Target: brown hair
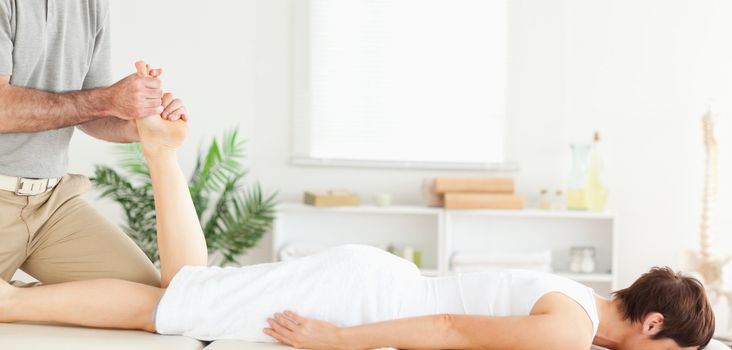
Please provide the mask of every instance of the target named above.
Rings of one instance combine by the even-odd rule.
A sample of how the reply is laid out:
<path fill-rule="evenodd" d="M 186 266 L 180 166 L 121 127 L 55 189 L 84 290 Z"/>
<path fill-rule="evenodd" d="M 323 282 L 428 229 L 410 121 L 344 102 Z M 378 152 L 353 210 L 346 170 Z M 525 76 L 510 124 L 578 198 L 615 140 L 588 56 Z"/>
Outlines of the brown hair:
<path fill-rule="evenodd" d="M 614 297 L 620 301 L 620 310 L 625 318 L 635 322 L 640 322 L 648 313 L 657 312 L 665 316 L 662 330 L 654 336 L 654 339 L 667 338 L 673 339 L 681 347 L 698 346 L 701 350 L 708 344 L 713 335 L 715 327 L 715 318 L 704 288 L 701 282 L 694 278 L 678 273 L 667 267 L 654 267 L 635 281 L 630 287 L 614 292 Z"/>

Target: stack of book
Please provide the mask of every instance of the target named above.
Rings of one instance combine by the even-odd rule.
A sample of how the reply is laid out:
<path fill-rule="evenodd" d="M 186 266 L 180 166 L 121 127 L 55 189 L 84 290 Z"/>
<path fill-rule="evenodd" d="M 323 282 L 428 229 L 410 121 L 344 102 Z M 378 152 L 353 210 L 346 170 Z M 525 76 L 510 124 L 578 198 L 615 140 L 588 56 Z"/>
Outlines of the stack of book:
<path fill-rule="evenodd" d="M 522 196 L 515 193 L 515 188 L 513 179 L 509 177 L 439 177 L 434 180 L 433 190 L 436 195 L 440 196 L 445 208 L 452 209 L 523 209 L 525 204 Z"/>

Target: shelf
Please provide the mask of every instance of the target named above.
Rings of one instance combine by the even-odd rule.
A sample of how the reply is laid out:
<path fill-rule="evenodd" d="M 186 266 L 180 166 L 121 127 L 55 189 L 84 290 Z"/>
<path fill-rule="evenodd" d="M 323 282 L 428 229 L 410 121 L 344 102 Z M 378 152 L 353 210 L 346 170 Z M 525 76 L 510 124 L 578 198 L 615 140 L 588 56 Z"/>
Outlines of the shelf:
<path fill-rule="evenodd" d="M 331 207 L 316 207 L 299 203 L 284 203 L 277 206 L 276 211 L 301 212 L 341 213 L 378 214 L 399 214 L 422 215 L 437 215 L 441 212 L 441 208 L 434 208 L 418 206 L 408 206 L 394 205 L 381 207 L 372 205 L 351 206 Z"/>
<path fill-rule="evenodd" d="M 558 272 L 557 275 L 579 282 L 584 282 L 593 283 L 591 282 L 600 283 L 610 283 L 614 280 L 612 274 L 592 273 L 572 273 Z"/>
<path fill-rule="evenodd" d="M 277 206 L 277 211 L 300 212 L 346 213 L 390 214 L 433 215 L 437 215 L 442 212 L 453 215 L 469 215 L 497 217 L 537 218 L 580 219 L 597 219 L 610 220 L 614 218 L 613 214 L 608 212 L 595 212 L 560 210 L 562 211 L 529 209 L 519 210 L 475 209 L 448 209 L 420 206 L 397 205 L 385 206 L 381 207 L 372 205 L 329 207 L 324 208 L 307 205 L 300 203 L 291 202 L 281 204 Z"/>
<path fill-rule="evenodd" d="M 512 210 L 480 209 L 471 209 L 463 210 L 449 209 L 445 211 L 452 215 L 469 215 L 495 217 L 539 218 L 575 219 L 589 219 L 612 220 L 614 217 L 612 213 L 606 212 L 573 211 L 567 210 L 540 210 L 534 209 Z"/>
<path fill-rule="evenodd" d="M 616 217 L 610 212 L 558 211 L 533 209 L 519 210 L 460 210 L 418 206 L 395 205 L 382 207 L 371 205 L 320 208 L 296 202 L 290 202 L 277 205 L 277 218 L 273 231 L 273 257 L 277 255 L 283 245 L 291 243 L 310 243 L 331 246 L 346 244 L 367 244 L 382 247 L 392 244 L 412 247 L 423 252 L 422 261 L 426 268 L 420 270 L 424 276 L 439 276 L 450 275 L 450 259 L 457 252 L 468 252 L 477 254 L 530 253 L 548 250 L 552 252 L 552 263 L 557 275 L 585 284 L 593 288 L 601 295 L 609 297 L 616 287 L 617 255 Z M 596 248 L 596 273 L 568 273 L 570 249 L 576 246 L 590 246 Z"/>

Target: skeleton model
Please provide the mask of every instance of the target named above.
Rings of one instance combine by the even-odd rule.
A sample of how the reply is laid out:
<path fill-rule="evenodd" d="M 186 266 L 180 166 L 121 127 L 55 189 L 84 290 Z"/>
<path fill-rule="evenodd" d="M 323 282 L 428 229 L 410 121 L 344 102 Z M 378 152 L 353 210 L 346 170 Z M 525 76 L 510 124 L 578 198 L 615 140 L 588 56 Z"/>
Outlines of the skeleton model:
<path fill-rule="evenodd" d="M 728 330 L 732 332 L 732 290 L 725 290 L 723 275 L 724 267 L 731 261 L 732 257 L 721 258 L 717 257 L 711 252 L 713 220 L 713 216 L 717 198 L 718 172 L 717 144 L 714 129 L 714 122 L 711 110 L 702 117 L 705 149 L 705 164 L 703 206 L 700 230 L 701 251 L 691 258 L 694 269 L 700 274 L 704 281 L 710 300 L 713 305 L 723 299 L 727 301 L 729 308 Z"/>

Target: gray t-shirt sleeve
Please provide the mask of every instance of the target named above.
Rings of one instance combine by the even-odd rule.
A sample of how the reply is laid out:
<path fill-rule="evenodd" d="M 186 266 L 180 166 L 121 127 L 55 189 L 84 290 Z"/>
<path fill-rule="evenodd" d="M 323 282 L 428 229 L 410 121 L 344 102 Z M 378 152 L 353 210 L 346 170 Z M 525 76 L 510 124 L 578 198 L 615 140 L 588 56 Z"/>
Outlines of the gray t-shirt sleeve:
<path fill-rule="evenodd" d="M 13 67 L 13 49 L 11 21 L 11 5 L 9 0 L 0 0 L 0 75 L 12 75 Z"/>
<path fill-rule="evenodd" d="M 83 90 L 109 86 L 113 83 L 111 69 L 111 46 L 110 17 L 109 2 L 106 0 L 97 1 L 96 15 L 97 23 L 97 30 L 95 38 L 95 42 L 90 66 L 83 83 Z"/>

